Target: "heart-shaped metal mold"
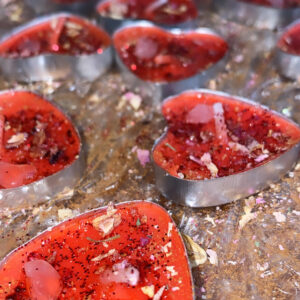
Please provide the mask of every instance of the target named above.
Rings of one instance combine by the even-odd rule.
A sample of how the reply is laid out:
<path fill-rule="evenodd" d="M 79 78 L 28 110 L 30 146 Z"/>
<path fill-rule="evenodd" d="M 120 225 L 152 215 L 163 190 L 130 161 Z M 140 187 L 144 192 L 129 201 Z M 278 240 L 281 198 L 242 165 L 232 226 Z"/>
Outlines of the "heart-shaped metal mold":
<path fill-rule="evenodd" d="M 112 62 L 112 57 L 111 40 L 107 33 L 88 21 L 80 17 L 73 15 L 64 13 L 60 13 L 49 16 L 41 17 L 21 26 L 1 39 L 0 44 L 0 68 L 7 79 L 23 81 L 59 80 L 61 79 L 72 78 L 91 81 L 105 73 L 109 68 Z"/>
<path fill-rule="evenodd" d="M 276 60 L 280 74 L 288 78 L 296 80 L 300 79 L 300 20 L 297 20 L 286 28 L 281 35 L 277 43 L 276 56 Z"/>
<path fill-rule="evenodd" d="M 195 28 L 196 19 L 198 14 L 196 4 L 190 0 L 171 0 L 167 1 L 145 0 L 106 0 L 100 2 L 97 7 L 97 17 L 100 24 L 110 33 L 114 33 L 118 28 L 122 27 L 129 22 L 145 20 L 153 23 L 165 29 L 177 28 L 186 29 Z"/>
<path fill-rule="evenodd" d="M 28 91 L 3 91 L 0 95 L 0 204 L 0 210 L 4 208 L 17 209 L 21 207 L 31 206 L 37 203 L 48 199 L 66 188 L 72 188 L 80 178 L 83 172 L 85 162 L 79 133 L 68 118 L 56 107 L 51 103 L 37 95 Z"/>
<path fill-rule="evenodd" d="M 20 299 L 35 298 L 40 293 L 48 299 L 79 299 L 86 296 L 90 296 L 95 299 L 124 300 L 163 299 L 167 300 L 176 297 L 187 300 L 195 300 L 192 278 L 186 251 L 184 244 L 175 224 L 167 212 L 159 205 L 144 201 L 131 201 L 114 206 L 110 205 L 106 208 L 100 208 L 86 213 L 69 220 L 49 229 L 8 255 L 0 264 L 0 294 L 10 297 L 14 296 Z"/>
<path fill-rule="evenodd" d="M 253 26 L 262 29 L 274 29 L 284 27 L 292 21 L 300 17 L 300 3 L 293 1 L 280 1 L 258 0 L 214 0 L 213 2 L 215 8 L 220 15 L 226 19 L 250 26 Z"/>
<path fill-rule="evenodd" d="M 208 80 L 218 73 L 224 65 L 227 52 L 228 52 L 228 43 L 212 30 L 205 28 L 201 28 L 191 31 L 186 31 L 176 30 L 166 31 L 147 22 L 141 22 L 128 25 L 117 31 L 113 36 L 113 40 L 117 55 L 117 61 L 120 67 L 121 71 L 125 73 L 125 79 L 128 81 L 132 79 L 133 84 L 142 84 L 146 82 L 160 91 L 161 97 L 165 97 L 179 93 L 187 89 L 202 87 Z"/>
<path fill-rule="evenodd" d="M 277 180 L 293 167 L 299 157 L 300 139 L 300 129 L 296 124 L 275 112 L 248 100 L 223 93 L 206 90 L 191 90 L 165 100 L 162 105 L 162 112 L 168 123 L 167 131 L 155 144 L 152 151 L 152 156 L 155 168 L 156 180 L 157 187 L 165 197 L 179 204 L 195 207 L 202 207 L 220 205 L 248 196 L 257 192 Z"/>

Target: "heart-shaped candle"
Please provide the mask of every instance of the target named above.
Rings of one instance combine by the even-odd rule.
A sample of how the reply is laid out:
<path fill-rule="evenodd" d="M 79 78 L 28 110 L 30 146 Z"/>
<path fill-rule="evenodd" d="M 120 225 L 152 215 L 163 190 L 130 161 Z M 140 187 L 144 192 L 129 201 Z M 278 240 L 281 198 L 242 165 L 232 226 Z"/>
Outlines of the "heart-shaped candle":
<path fill-rule="evenodd" d="M 193 287 L 189 265 L 184 245 L 175 224 L 165 210 L 156 204 L 142 201 L 135 201 L 114 206 L 110 205 L 107 209 L 100 209 L 87 213 L 65 222 L 45 232 L 10 254 L 0 265 L 0 295 L 8 298 L 27 299 L 84 299 L 88 297 L 92 299 L 123 300 L 144 300 L 148 299 L 165 300 L 177 298 L 187 300 L 194 300 Z"/>
<path fill-rule="evenodd" d="M 274 112 L 256 104 L 225 94 L 199 90 L 200 91 L 189 91 L 166 100 L 163 104 L 162 111 L 168 123 L 168 131 L 156 144 L 153 151 L 153 159 L 159 172 L 158 184 L 163 193 L 167 195 L 166 190 L 174 188 L 174 182 L 182 182 L 176 187 L 181 190 L 184 185 L 193 185 L 195 190 L 193 206 L 201 206 L 204 202 L 208 206 L 228 202 L 252 193 L 272 180 L 280 178 L 296 161 L 299 154 L 300 130 L 297 125 Z M 207 188 L 215 189 L 208 195 Z M 166 186 L 168 181 L 174 181 L 172 185 Z M 181 197 L 182 189 L 175 198 Z M 187 193 L 192 193 L 192 190 L 185 189 Z M 197 191 L 197 181 L 200 184 Z M 207 200 L 200 197 L 207 197 Z M 166 178 L 162 177 L 163 173 Z M 170 199 L 174 199 L 168 195 Z"/>
<path fill-rule="evenodd" d="M 280 28 L 288 24 L 292 21 L 300 17 L 300 0 L 228 0 L 214 0 L 215 7 L 221 16 L 227 19 L 238 22 L 244 25 L 254 26 L 259 28 L 274 29 Z"/>
<path fill-rule="evenodd" d="M 300 78 L 300 22 L 299 20 L 294 23 L 290 25 L 287 29 L 285 29 L 279 40 L 277 44 L 277 54 L 276 59 L 280 73 L 286 77 L 297 80 Z"/>
<path fill-rule="evenodd" d="M 145 20 L 164 25 L 175 25 L 195 19 L 197 16 L 197 9 L 193 1 L 189 0 L 107 0 L 100 3 L 97 8 L 99 15 L 106 18 L 117 19 L 134 19 Z"/>
<path fill-rule="evenodd" d="M 287 29 L 282 35 L 277 45 L 281 50 L 287 53 L 300 56 L 300 22 L 298 21 Z"/>
<path fill-rule="evenodd" d="M 43 72 L 49 71 L 54 78 L 59 77 L 64 77 L 73 73 L 79 72 L 79 76 L 84 75 L 88 78 L 89 76 L 94 78 L 95 74 L 100 75 L 98 70 L 99 64 L 106 66 L 110 64 L 109 60 L 104 62 L 111 54 L 105 54 L 109 49 L 111 42 L 109 36 L 101 29 L 86 20 L 70 14 L 58 14 L 48 17 L 44 17 L 33 21 L 28 24 L 17 29 L 0 41 L 0 49 L 1 67 L 5 74 L 16 79 L 20 76 L 27 76 L 31 79 L 39 76 L 43 79 Z M 103 67 L 99 69 L 103 71 Z"/>
<path fill-rule="evenodd" d="M 41 192 L 45 192 L 44 188 L 49 182 L 53 181 L 52 192 L 62 188 L 78 179 L 78 158 L 81 148 L 79 135 L 67 117 L 58 109 L 50 103 L 35 94 L 25 91 L 9 91 L 0 93 L 0 180 L 1 198 L 0 205 L 9 202 L 11 194 L 22 199 L 22 196 L 17 193 L 28 192 L 33 188 L 38 198 L 40 190 L 36 187 L 40 186 Z M 72 165 L 74 173 L 70 178 L 63 179 L 63 171 L 68 169 Z M 16 188 L 25 186 L 29 187 L 24 191 Z"/>
<path fill-rule="evenodd" d="M 170 32 L 165 31 L 157 27 L 148 25 L 150 26 L 130 26 L 122 29 L 116 32 L 113 38 L 115 48 L 123 64 L 133 73 L 138 77 L 143 80 L 159 83 L 172 82 L 185 79 L 205 70 L 222 59 L 228 51 L 228 44 L 220 37 L 210 32 L 193 31 L 184 33 Z"/>

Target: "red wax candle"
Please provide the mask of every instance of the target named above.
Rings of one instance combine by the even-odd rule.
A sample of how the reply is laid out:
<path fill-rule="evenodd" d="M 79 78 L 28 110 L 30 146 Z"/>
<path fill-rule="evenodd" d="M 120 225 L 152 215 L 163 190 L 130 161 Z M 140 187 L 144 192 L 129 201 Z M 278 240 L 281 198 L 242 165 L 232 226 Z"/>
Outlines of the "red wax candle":
<path fill-rule="evenodd" d="M 182 34 L 173 34 L 165 31 L 157 27 L 131 27 L 123 29 L 115 33 L 113 40 L 116 49 L 122 61 L 135 75 L 144 80 L 156 82 L 169 82 L 184 79 L 192 76 L 199 72 L 204 70 L 224 57 L 228 49 L 227 43 L 221 38 L 213 34 L 193 32 Z"/>
<path fill-rule="evenodd" d="M 165 1 L 157 0 L 108 0 L 100 3 L 97 9 L 99 14 L 105 17 L 109 17 L 119 19 L 124 19 L 128 18 L 133 19 L 139 19 L 148 20 L 157 23 L 168 25 L 172 25 L 183 22 L 193 19 L 197 17 L 197 9 L 193 1 L 189 0 L 169 0 Z"/>
<path fill-rule="evenodd" d="M 250 3 L 259 5 L 272 7 L 277 8 L 290 8 L 299 7 L 300 5 L 300 0 L 240 0 L 238 1 L 248 2 Z"/>
<path fill-rule="evenodd" d="M 246 171 L 271 161 L 295 145 L 300 142 L 300 130 L 296 125 L 261 107 L 219 95 L 218 94 L 195 92 L 187 92 L 164 103 L 162 110 L 169 127 L 166 135 L 155 148 L 153 154 L 154 161 L 162 168 L 175 177 L 194 180 L 200 180 L 226 176 Z"/>
<path fill-rule="evenodd" d="M 74 127 L 64 114 L 50 103 L 38 96 L 30 92 L 24 91 L 13 91 L 0 93 L 0 189 L 12 188 L 28 184 L 51 175 L 63 169 L 74 162 L 79 153 L 80 147 L 80 139 Z"/>
<path fill-rule="evenodd" d="M 114 208 L 110 206 L 106 209 L 100 209 L 67 221 L 40 235 L 8 256 L 0 265 L 0 297 L 18 299 L 101 299 L 115 300 L 180 299 L 189 300 L 193 299 L 191 276 L 183 243 L 174 223 L 165 210 L 153 203 L 139 201 L 121 204 Z"/>
<path fill-rule="evenodd" d="M 9 58 L 30 57 L 43 54 L 48 54 L 79 55 L 97 53 L 101 53 L 111 44 L 110 37 L 104 31 L 91 23 L 81 18 L 67 14 L 65 15 L 58 15 L 57 17 L 49 18 L 25 28 L 3 40 L 0 44 L 0 56 Z"/>
<path fill-rule="evenodd" d="M 298 23 L 293 26 L 290 27 L 281 37 L 277 45 L 281 50 L 290 54 L 296 55 L 300 55 L 300 23 Z"/>

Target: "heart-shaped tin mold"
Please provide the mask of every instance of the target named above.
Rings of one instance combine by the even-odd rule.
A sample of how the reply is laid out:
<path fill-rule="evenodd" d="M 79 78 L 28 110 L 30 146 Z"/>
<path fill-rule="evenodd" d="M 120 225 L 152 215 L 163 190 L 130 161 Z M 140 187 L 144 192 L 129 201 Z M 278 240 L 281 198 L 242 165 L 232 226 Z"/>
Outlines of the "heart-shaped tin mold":
<path fill-rule="evenodd" d="M 300 20 L 297 20 L 286 28 L 281 35 L 277 43 L 276 60 L 278 67 L 280 73 L 284 76 L 291 79 L 298 80 L 300 77 Z"/>
<path fill-rule="evenodd" d="M 63 79 L 69 76 L 92 80 L 101 75 L 108 69 L 112 60 L 111 47 L 111 40 L 107 33 L 88 21 L 75 15 L 61 13 L 36 19 L 16 29 L 11 33 L 0 40 L 0 66 L 5 76 L 14 80 L 29 81 L 35 81 L 53 79 Z"/>
<path fill-rule="evenodd" d="M 195 20 L 198 14 L 196 4 L 190 0 L 170 0 L 166 1 L 148 0 L 107 0 L 105 1 L 101 1 L 97 7 L 98 19 L 100 23 L 108 32 L 112 33 L 117 29 L 122 26 L 123 22 L 138 20 L 146 20 L 165 28 L 192 28 Z"/>
<path fill-rule="evenodd" d="M 54 195 L 66 187 L 72 188 L 81 176 L 83 170 L 84 162 L 81 147 L 80 137 L 76 129 L 68 118 L 57 108 L 52 104 L 39 96 L 28 91 L 3 91 L 0 95 L 0 208 L 7 207 L 16 208 L 23 205 L 32 204 L 42 201 L 47 197 Z"/>
<path fill-rule="evenodd" d="M 299 1 L 287 1 L 257 0 L 213 0 L 215 8 L 220 15 L 225 18 L 245 25 L 252 26 L 262 29 L 271 29 L 271 30 L 287 26 L 292 21 L 300 17 L 300 6 Z"/>
<path fill-rule="evenodd" d="M 162 29 L 145 22 L 141 22 L 128 25 L 116 32 L 113 37 L 114 45 L 118 56 L 117 60 L 122 70 L 129 74 L 133 74 L 138 80 L 148 82 L 161 87 L 164 90 L 162 95 L 166 96 L 180 92 L 185 89 L 198 87 L 202 85 L 214 74 L 219 70 L 221 61 L 223 61 L 228 50 L 228 43 L 210 29 L 202 28 L 192 31 L 166 31 Z"/>
<path fill-rule="evenodd" d="M 163 208 L 156 204 L 144 201 L 132 201 L 114 206 L 110 205 L 106 208 L 101 208 L 81 215 L 58 225 L 38 236 L 10 254 L 0 264 L 0 295 L 25 299 L 30 296 L 33 300 L 37 295 L 42 294 L 49 299 L 79 299 L 87 297 L 94 299 L 122 300 L 170 299 L 179 298 L 187 300 L 194 300 L 193 286 L 190 269 L 184 244 L 174 222 Z"/>
<path fill-rule="evenodd" d="M 156 143 L 153 149 L 153 160 L 155 164 L 157 184 L 158 188 L 166 197 L 179 203 L 195 207 L 218 205 L 233 201 L 252 194 L 263 188 L 273 181 L 278 179 L 290 169 L 298 159 L 300 143 L 300 130 L 298 126 L 277 113 L 270 110 L 253 102 L 226 94 L 205 90 L 194 90 L 183 93 L 165 100 L 162 106 L 162 112 L 168 123 L 168 131 Z"/>

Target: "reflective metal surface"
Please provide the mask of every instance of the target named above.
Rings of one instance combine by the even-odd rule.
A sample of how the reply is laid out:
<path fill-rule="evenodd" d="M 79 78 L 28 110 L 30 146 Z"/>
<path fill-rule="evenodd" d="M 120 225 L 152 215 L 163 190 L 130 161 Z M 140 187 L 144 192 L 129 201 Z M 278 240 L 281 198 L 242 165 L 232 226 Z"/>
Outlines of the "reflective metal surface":
<path fill-rule="evenodd" d="M 66 55 L 46 54 L 23 58 L 8 58 L 0 57 L 0 68 L 4 76 L 9 80 L 25 82 L 59 80 L 72 78 L 78 80 L 92 81 L 105 73 L 110 67 L 112 63 L 112 47 L 108 47 L 100 55 L 99 53 L 76 56 Z M 73 16 L 65 13 L 60 13 L 38 18 L 24 25 L 17 28 L 0 40 L 0 43 L 12 36 L 32 26 L 63 16 Z"/>
<path fill-rule="evenodd" d="M 253 26 L 262 29 L 274 29 L 279 28 L 285 26 L 294 20 L 300 17 L 300 8 L 277 8 L 254 4 L 244 2 L 236 0 L 214 0 L 214 7 L 219 15 L 224 18 L 233 21 L 249 26 Z"/>
<path fill-rule="evenodd" d="M 182 179 L 172 176 L 159 166 L 152 160 L 155 168 L 156 184 L 160 192 L 167 198 L 179 204 L 194 207 L 205 207 L 222 205 L 251 195 L 256 193 L 267 187 L 271 183 L 277 181 L 295 165 L 299 157 L 300 151 L 300 142 L 289 150 L 270 162 L 244 172 L 228 176 L 206 180 L 190 180 Z M 216 94 L 240 101 L 249 103 L 256 106 L 267 108 L 256 103 L 240 97 L 235 97 L 225 93 L 199 89 L 199 92 L 203 93 Z M 153 152 L 156 146 L 164 137 L 164 135 L 156 141 L 152 151 Z M 286 118 L 275 112 L 271 112 L 281 117 Z M 164 100 L 167 101 L 172 98 Z"/>

